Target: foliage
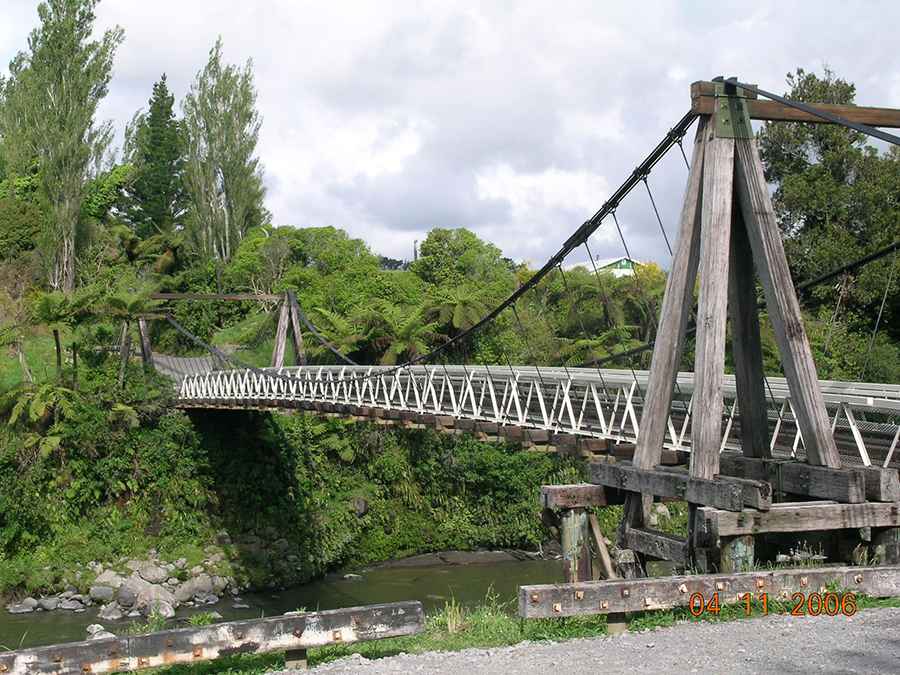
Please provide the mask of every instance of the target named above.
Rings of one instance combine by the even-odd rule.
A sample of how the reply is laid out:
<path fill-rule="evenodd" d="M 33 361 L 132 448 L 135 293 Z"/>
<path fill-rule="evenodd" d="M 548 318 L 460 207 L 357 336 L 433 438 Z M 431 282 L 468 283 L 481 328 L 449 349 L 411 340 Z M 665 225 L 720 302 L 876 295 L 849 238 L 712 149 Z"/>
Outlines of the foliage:
<path fill-rule="evenodd" d="M 785 237 L 786 251 L 799 281 L 805 281 L 879 249 L 900 239 L 900 153 L 895 146 L 885 153 L 866 143 L 866 136 L 835 125 L 788 123 L 767 123 L 759 134 L 760 146 L 768 180 L 775 184 L 774 202 Z M 815 292 L 815 299 L 835 308 L 839 294 L 844 293 L 843 308 L 852 326 L 867 332 L 873 328 L 893 265 L 895 283 L 889 288 L 881 327 L 896 340 L 900 339 L 900 322 L 895 320 L 900 310 L 900 262 L 893 256 L 867 266 L 851 277 Z M 821 76 L 799 69 L 787 77 L 788 96 L 804 101 L 851 104 L 855 102 L 855 86 L 826 69 Z"/>
<path fill-rule="evenodd" d="M 0 134 L 4 139 L 5 163 L 16 171 L 25 172 L 35 162 L 39 162 L 42 187 L 51 211 L 45 246 L 52 250 L 49 278 L 51 287 L 70 293 L 75 288 L 75 260 L 79 221 L 86 180 L 109 146 L 112 130 L 110 123 L 95 125 L 94 118 L 97 107 L 106 94 L 112 71 L 113 55 L 124 37 L 120 28 L 107 30 L 98 41 L 93 38 L 96 0 L 48 0 L 37 7 L 41 25 L 31 32 L 28 52 L 20 52 L 10 63 L 11 76 L 4 86 Z"/>
<path fill-rule="evenodd" d="M 127 130 L 125 152 L 136 168 L 137 174 L 132 191 L 133 205 L 128 216 L 135 226 L 136 233 L 141 239 L 156 234 L 171 234 L 186 212 L 187 198 L 183 185 L 184 157 L 184 127 L 174 116 L 174 96 L 169 92 L 165 73 L 154 85 L 147 112 L 137 112 Z"/>
<path fill-rule="evenodd" d="M 200 254 L 227 262 L 250 227 L 264 223 L 269 218 L 262 201 L 265 193 L 259 160 L 254 156 L 261 122 L 256 107 L 256 93 L 253 81 L 252 62 L 248 61 L 243 69 L 222 64 L 222 42 L 220 37 L 212 48 L 206 66 L 198 75 L 183 103 L 187 153 L 185 176 L 192 207 L 188 226 Z"/>

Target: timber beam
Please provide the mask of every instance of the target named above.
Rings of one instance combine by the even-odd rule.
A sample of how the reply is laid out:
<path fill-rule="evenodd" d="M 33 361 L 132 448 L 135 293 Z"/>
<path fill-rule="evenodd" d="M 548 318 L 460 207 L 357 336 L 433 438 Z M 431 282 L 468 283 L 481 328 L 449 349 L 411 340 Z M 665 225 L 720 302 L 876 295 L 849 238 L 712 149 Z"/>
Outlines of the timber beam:
<path fill-rule="evenodd" d="M 626 527 L 624 531 L 624 542 L 629 549 L 650 557 L 673 562 L 684 566 L 688 560 L 688 544 L 686 540 L 664 532 L 649 528 L 640 528 Z"/>
<path fill-rule="evenodd" d="M 608 504 L 604 488 L 602 486 L 588 483 L 565 485 L 542 485 L 541 490 L 541 504 L 543 508 L 558 509 L 565 509 L 606 506 Z"/>
<path fill-rule="evenodd" d="M 776 504 L 767 511 L 748 509 L 738 512 L 708 507 L 697 508 L 697 538 L 713 546 L 719 538 L 751 534 L 824 531 L 870 527 L 900 527 L 900 503 L 883 503 L 865 502 L 857 504 L 841 504 L 833 502 L 797 502 Z"/>
<path fill-rule="evenodd" d="M 523 618 L 545 618 L 658 610 L 690 605 L 692 596 L 699 593 L 707 603 L 717 593 L 720 604 L 741 603 L 748 592 L 755 598 L 762 592 L 773 598 L 789 598 L 793 592 L 824 592 L 836 586 L 840 591 L 877 597 L 900 597 L 900 566 L 884 567 L 840 567 L 809 569 L 789 569 L 723 574 L 714 574 L 521 586 L 519 590 L 519 615 Z"/>
<path fill-rule="evenodd" d="M 416 634 L 424 628 L 424 612 L 420 602 L 410 601 L 229 622 L 200 627 L 179 629 L 148 634 L 70 643 L 12 652 L 0 652 L 0 673 L 13 674 L 36 672 L 71 673 L 104 673 L 128 671 L 181 664 L 192 664 L 229 655 L 302 650 L 307 648 Z"/>
<path fill-rule="evenodd" d="M 815 107 L 855 122 L 877 127 L 900 128 L 900 109 L 817 103 L 810 103 Z M 758 99 L 753 92 L 745 92 L 744 96 L 747 109 L 751 119 L 770 121 L 784 121 L 822 124 L 828 122 L 814 115 L 774 101 Z M 692 112 L 699 115 L 712 115 L 717 109 L 714 82 L 701 81 L 691 84 Z"/>
<path fill-rule="evenodd" d="M 657 496 L 678 498 L 692 503 L 713 506 L 731 511 L 741 511 L 746 505 L 758 509 L 768 509 L 772 504 L 771 487 L 767 482 L 722 476 L 711 479 L 692 478 L 685 471 L 670 468 L 640 469 L 628 463 L 618 462 L 613 464 L 602 462 L 591 462 L 591 482 L 608 487 Z"/>
<path fill-rule="evenodd" d="M 800 495 L 846 503 L 859 503 L 865 501 L 867 494 L 867 484 L 871 481 L 873 495 L 877 493 L 879 502 L 882 494 L 890 494 L 889 477 L 882 482 L 877 470 L 871 473 L 872 477 L 868 482 L 865 473 L 861 468 L 833 468 L 813 465 L 792 460 L 777 460 L 746 457 L 723 452 L 720 458 L 720 471 L 722 475 L 769 482 L 774 490 L 794 495 Z M 897 485 L 897 498 L 883 501 L 900 501 L 900 484 Z M 894 478 L 898 473 L 894 470 Z"/>

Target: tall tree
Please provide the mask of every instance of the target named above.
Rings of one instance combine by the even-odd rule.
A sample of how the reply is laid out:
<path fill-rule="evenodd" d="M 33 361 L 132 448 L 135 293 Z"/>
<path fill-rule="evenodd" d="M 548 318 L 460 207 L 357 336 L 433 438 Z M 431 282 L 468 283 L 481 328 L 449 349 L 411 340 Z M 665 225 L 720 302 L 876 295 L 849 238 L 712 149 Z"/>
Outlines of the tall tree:
<path fill-rule="evenodd" d="M 836 125 L 789 123 L 766 123 L 760 133 L 760 147 L 767 179 L 775 185 L 774 203 L 785 239 L 785 247 L 795 275 L 801 280 L 807 280 L 891 243 L 900 237 L 900 154 L 895 147 L 882 153 L 860 133 Z M 851 283 L 820 288 L 815 293 L 835 307 L 839 294 L 847 294 L 842 304 L 842 311 L 853 311 L 864 324 L 873 322 L 878 313 L 892 265 L 900 263 L 890 258 L 866 266 L 855 275 Z M 848 104 L 855 103 L 855 86 L 827 69 L 820 75 L 799 69 L 787 76 L 788 97 L 802 101 Z M 892 335 L 900 335 L 900 327 L 892 318 L 900 313 L 900 283 L 889 286 L 883 325 Z"/>
<path fill-rule="evenodd" d="M 248 61 L 242 69 L 222 62 L 222 42 L 220 37 L 211 50 L 207 64 L 197 77 L 183 103 L 185 129 L 187 143 L 186 186 L 190 201 L 190 214 L 188 225 L 196 246 L 205 255 L 223 261 L 229 260 L 249 228 L 263 223 L 268 216 L 263 203 L 265 193 L 261 166 L 255 154 L 261 120 L 256 108 L 256 93 L 253 81 L 252 61 Z"/>
<path fill-rule="evenodd" d="M 174 96 L 169 92 L 165 73 L 154 85 L 147 112 L 138 111 L 126 131 L 125 155 L 137 170 L 132 189 L 134 205 L 130 216 L 141 239 L 154 234 L 167 234 L 174 231 L 185 211 L 186 197 L 183 185 L 184 159 L 184 137 L 182 125 L 174 116 Z"/>
<path fill-rule="evenodd" d="M 10 63 L 10 78 L 5 82 L 0 127 L 6 163 L 11 170 L 24 174 L 37 162 L 51 213 L 43 247 L 49 271 L 50 287 L 69 293 L 74 289 L 79 220 L 86 181 L 99 165 L 112 137 L 111 122 L 95 123 L 95 113 L 108 88 L 116 49 L 123 39 L 123 30 L 118 27 L 105 31 L 99 40 L 93 39 L 96 0 L 48 0 L 37 7 L 41 24 L 29 35 L 27 51 L 21 52 Z"/>

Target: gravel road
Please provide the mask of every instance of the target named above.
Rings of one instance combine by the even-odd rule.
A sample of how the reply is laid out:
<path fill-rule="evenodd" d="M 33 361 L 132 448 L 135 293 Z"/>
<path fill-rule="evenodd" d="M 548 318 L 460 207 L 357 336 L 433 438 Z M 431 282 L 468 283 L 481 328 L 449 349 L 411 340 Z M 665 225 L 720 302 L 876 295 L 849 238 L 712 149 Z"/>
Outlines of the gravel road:
<path fill-rule="evenodd" d="M 558 643 L 535 642 L 494 649 L 470 649 L 453 653 L 429 653 L 398 656 L 370 661 L 358 656 L 347 658 L 320 666 L 311 671 L 320 675 L 346 673 L 369 675 L 420 673 L 453 675 L 529 673 L 540 675 L 591 673 L 663 673 L 670 675 L 681 673 L 900 673 L 900 608 L 866 610 L 852 617 L 823 617 L 809 618 L 775 616 L 721 623 L 684 623 L 668 628 L 610 638 L 581 639 Z"/>

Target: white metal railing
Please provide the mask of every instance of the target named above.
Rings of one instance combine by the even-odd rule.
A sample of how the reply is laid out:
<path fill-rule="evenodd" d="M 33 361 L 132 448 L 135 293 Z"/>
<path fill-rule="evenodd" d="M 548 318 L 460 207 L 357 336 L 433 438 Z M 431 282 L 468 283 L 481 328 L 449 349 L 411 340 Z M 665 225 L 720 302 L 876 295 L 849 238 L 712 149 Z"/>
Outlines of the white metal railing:
<path fill-rule="evenodd" d="M 315 366 L 252 370 L 219 370 L 183 377 L 179 389 L 180 402 L 196 407 L 233 402 L 249 406 L 276 407 L 306 402 L 334 403 L 457 417 L 634 443 L 638 436 L 641 407 L 649 373 L 644 371 L 518 366 L 435 366 L 399 368 L 372 366 Z M 875 446 L 886 467 L 900 441 L 900 385 L 821 381 L 822 391 L 837 435 L 865 466 L 871 464 L 870 449 Z M 766 394 L 769 399 L 772 449 L 789 447 L 793 456 L 804 444 L 796 424 L 789 389 L 784 378 L 769 378 Z M 689 451 L 693 390 L 693 373 L 679 373 L 667 431 L 666 447 Z M 726 411 L 721 449 L 739 447 L 732 431 L 737 409 L 734 377 L 726 374 L 723 390 Z"/>

